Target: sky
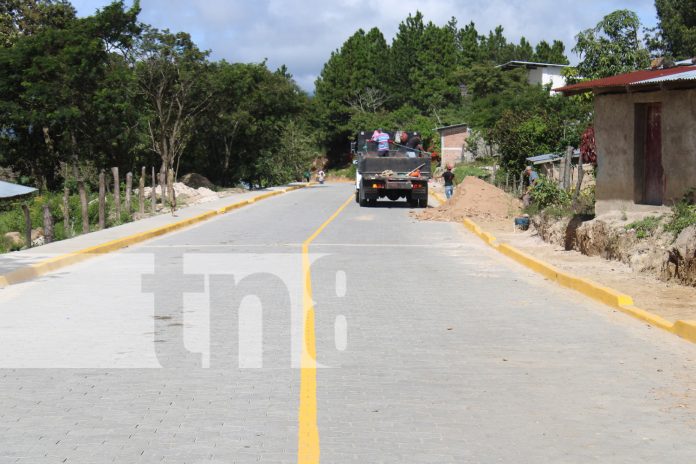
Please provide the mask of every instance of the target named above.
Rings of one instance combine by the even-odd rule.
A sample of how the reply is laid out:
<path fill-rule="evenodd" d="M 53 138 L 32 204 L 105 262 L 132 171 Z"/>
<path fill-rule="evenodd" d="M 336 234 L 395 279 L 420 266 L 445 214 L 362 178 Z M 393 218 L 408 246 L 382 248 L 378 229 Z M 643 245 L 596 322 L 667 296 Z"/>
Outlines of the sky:
<path fill-rule="evenodd" d="M 316 79 L 332 51 L 340 48 L 344 41 L 360 28 L 367 30 L 377 26 L 390 44 L 402 20 L 419 9 L 427 20 L 443 26 L 453 15 L 462 27 L 473 20 L 479 33 L 485 33 L 499 25 L 503 25 L 507 39 L 516 42 L 524 35 L 534 46 L 540 40 L 562 39 L 572 64 L 578 61 L 571 51 L 575 43 L 574 37 L 580 31 L 594 26 L 604 15 L 619 9 L 630 9 L 636 12 L 645 26 L 652 27 L 656 22 L 654 0 L 506 0 L 258 0 L 141 0 L 140 20 L 157 28 L 188 32 L 201 49 L 210 50 L 212 60 L 225 59 L 231 62 L 260 62 L 266 59 L 271 70 L 285 64 L 300 86 L 311 94 Z M 80 16 L 92 15 L 97 9 L 109 4 L 111 0 L 71 0 Z M 133 0 L 125 0 L 129 6 Z"/>

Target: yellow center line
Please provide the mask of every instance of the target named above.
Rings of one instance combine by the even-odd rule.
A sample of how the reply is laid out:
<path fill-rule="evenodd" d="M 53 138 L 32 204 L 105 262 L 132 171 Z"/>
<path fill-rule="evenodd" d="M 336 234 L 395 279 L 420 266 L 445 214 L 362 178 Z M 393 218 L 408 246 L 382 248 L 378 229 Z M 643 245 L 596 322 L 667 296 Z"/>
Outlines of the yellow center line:
<path fill-rule="evenodd" d="M 302 261 L 304 281 L 303 306 L 304 333 L 300 367 L 301 371 L 300 396 L 298 419 L 299 424 L 298 431 L 298 464 L 315 464 L 320 462 L 320 452 L 319 433 L 317 419 L 317 397 L 316 360 L 315 319 L 311 279 L 311 266 L 309 256 L 309 246 L 322 232 L 348 205 L 354 198 L 353 194 L 302 244 Z"/>

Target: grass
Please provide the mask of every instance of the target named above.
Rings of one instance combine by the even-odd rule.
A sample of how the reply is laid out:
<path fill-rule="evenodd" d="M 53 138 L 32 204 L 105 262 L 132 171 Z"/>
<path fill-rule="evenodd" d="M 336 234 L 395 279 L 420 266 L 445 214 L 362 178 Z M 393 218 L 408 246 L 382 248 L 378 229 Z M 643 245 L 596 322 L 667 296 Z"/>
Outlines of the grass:
<path fill-rule="evenodd" d="M 491 175 L 489 171 L 481 168 L 481 167 L 470 164 L 460 164 L 455 167 L 453 171 L 454 172 L 457 183 L 459 183 L 463 181 L 465 177 L 471 176 L 476 177 L 482 179 L 487 179 Z"/>
<path fill-rule="evenodd" d="M 356 175 L 356 165 L 351 164 L 346 167 L 339 169 L 331 170 L 326 173 L 331 176 L 351 179 L 355 179 Z"/>
<path fill-rule="evenodd" d="M 661 218 L 654 216 L 649 216 L 643 219 L 632 223 L 625 226 L 626 231 L 632 229 L 636 231 L 636 237 L 640 239 L 644 239 L 648 237 L 653 235 L 658 228 L 660 224 Z"/>
<path fill-rule="evenodd" d="M 52 192 L 31 197 L 26 202 L 29 208 L 32 225 L 32 229 L 43 228 L 43 205 L 48 205 L 54 224 L 54 242 L 76 235 L 82 231 L 82 221 L 80 200 L 78 195 L 71 195 L 68 202 L 69 206 L 70 224 L 64 224 L 63 207 L 63 192 Z M 22 206 L 26 201 L 14 201 L 0 204 L 0 252 L 16 251 L 24 245 L 15 245 L 5 238 L 5 234 L 12 232 L 18 232 L 24 237 L 25 221 Z M 113 203 L 113 195 L 106 195 L 106 228 L 131 221 L 131 216 L 125 209 L 125 195 L 122 195 L 121 204 L 121 218 L 116 218 Z M 89 201 L 88 208 L 90 230 L 94 232 L 98 227 L 99 206 L 97 196 L 88 194 Z M 136 212 L 138 207 L 137 197 L 134 197 L 131 206 L 131 213 Z M 146 201 L 146 209 L 150 203 Z"/>
<path fill-rule="evenodd" d="M 673 213 L 669 223 L 666 224 L 665 229 L 666 230 L 673 233 L 676 238 L 683 230 L 692 225 L 696 225 L 696 205 L 692 204 L 688 200 L 684 200 L 674 205 L 672 209 Z"/>

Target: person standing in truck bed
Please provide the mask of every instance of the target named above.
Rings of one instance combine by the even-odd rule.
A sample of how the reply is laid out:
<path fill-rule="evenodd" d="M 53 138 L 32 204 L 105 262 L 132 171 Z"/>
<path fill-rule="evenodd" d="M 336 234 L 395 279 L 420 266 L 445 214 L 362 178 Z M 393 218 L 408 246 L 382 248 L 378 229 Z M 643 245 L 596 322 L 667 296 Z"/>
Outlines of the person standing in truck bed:
<path fill-rule="evenodd" d="M 389 144 L 390 140 L 389 138 L 389 134 L 385 132 L 380 128 L 377 134 L 373 134 L 372 140 L 378 143 L 378 156 L 383 157 L 389 156 Z"/>
<path fill-rule="evenodd" d="M 422 142 L 420 137 L 418 134 L 414 134 L 407 142 L 406 146 L 408 150 L 409 157 L 419 157 L 423 150 Z"/>

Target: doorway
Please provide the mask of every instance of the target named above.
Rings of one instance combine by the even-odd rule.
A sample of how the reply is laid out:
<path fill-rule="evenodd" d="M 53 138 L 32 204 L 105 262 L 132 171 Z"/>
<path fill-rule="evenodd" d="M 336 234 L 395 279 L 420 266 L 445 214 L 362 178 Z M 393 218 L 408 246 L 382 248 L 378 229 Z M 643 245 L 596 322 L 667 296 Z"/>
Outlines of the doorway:
<path fill-rule="evenodd" d="M 661 122 L 662 108 L 662 103 L 636 104 L 635 135 L 636 133 L 634 165 L 635 169 L 635 203 L 651 205 L 662 205 L 664 193 L 664 172 L 662 162 L 662 126 Z"/>

